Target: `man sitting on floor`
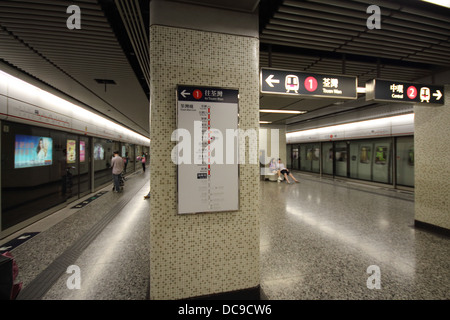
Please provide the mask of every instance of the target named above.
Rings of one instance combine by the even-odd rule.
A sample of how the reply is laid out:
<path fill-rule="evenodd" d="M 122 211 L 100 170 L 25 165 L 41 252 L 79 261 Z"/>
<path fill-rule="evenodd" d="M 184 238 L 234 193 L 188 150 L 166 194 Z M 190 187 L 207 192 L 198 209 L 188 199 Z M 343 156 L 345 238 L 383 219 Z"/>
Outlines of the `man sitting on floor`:
<path fill-rule="evenodd" d="M 296 183 L 300 183 L 299 182 L 285 166 L 281 161 L 281 160 L 279 157 L 277 166 L 278 172 L 278 182 L 281 182 L 282 180 L 282 174 L 286 180 L 287 183 L 290 184 L 288 177 L 289 175 Z"/>

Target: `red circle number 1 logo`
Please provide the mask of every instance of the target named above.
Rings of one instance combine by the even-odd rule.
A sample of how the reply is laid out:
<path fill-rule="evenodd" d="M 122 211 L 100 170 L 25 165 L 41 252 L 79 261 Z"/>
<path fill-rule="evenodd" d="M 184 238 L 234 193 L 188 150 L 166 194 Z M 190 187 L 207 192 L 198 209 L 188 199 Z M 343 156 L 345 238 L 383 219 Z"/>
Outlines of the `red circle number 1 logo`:
<path fill-rule="evenodd" d="M 307 91 L 312 92 L 316 91 L 318 87 L 318 81 L 313 77 L 307 77 L 304 84 Z"/>
<path fill-rule="evenodd" d="M 193 93 L 193 97 L 198 100 L 200 100 L 203 96 L 203 94 L 201 90 L 195 90 Z"/>
<path fill-rule="evenodd" d="M 412 99 L 412 100 L 416 98 L 418 93 L 416 87 L 413 86 L 409 86 L 407 90 L 407 94 L 408 98 Z"/>

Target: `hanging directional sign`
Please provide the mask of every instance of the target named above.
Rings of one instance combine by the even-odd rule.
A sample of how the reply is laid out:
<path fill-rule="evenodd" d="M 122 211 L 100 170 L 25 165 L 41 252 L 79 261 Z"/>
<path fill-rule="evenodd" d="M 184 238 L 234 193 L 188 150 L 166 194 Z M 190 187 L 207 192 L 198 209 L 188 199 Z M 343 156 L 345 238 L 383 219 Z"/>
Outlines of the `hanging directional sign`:
<path fill-rule="evenodd" d="M 366 83 L 366 101 L 382 101 L 393 102 L 412 103 L 435 104 L 444 104 L 444 86 L 400 82 L 393 80 L 385 80 L 375 79 Z"/>
<path fill-rule="evenodd" d="M 261 68 L 261 92 L 266 93 L 307 97 L 337 98 L 338 99 L 357 99 L 357 78 L 353 76 L 325 74 L 319 74 L 297 71 L 279 70 L 268 68 Z"/>

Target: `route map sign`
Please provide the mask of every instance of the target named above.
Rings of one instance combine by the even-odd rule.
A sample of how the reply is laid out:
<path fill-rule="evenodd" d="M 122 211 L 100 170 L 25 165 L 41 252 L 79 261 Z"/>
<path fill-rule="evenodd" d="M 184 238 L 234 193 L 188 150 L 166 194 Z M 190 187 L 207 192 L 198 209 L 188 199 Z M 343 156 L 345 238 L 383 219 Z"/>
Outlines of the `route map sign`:
<path fill-rule="evenodd" d="M 319 74 L 297 71 L 280 70 L 268 68 L 261 68 L 261 93 L 267 93 L 285 95 L 308 97 L 347 99 L 357 99 L 357 77 L 342 75 Z"/>
<path fill-rule="evenodd" d="M 366 83 L 366 101 L 379 101 L 394 102 L 411 103 L 434 104 L 438 104 L 443 105 L 445 100 L 444 93 L 444 86 L 426 84 L 408 83 L 400 82 L 393 80 L 387 80 L 375 79 Z"/>
<path fill-rule="evenodd" d="M 182 162 L 179 157 L 177 164 L 178 186 L 178 214 L 189 214 L 234 211 L 239 211 L 239 165 L 238 161 L 239 141 L 239 122 L 238 118 L 239 106 L 239 91 L 235 89 L 178 85 L 177 90 L 177 137 L 178 145 L 174 148 L 177 157 L 183 156 Z M 226 149 L 225 144 L 226 131 L 237 133 L 231 141 L 226 141 Z"/>

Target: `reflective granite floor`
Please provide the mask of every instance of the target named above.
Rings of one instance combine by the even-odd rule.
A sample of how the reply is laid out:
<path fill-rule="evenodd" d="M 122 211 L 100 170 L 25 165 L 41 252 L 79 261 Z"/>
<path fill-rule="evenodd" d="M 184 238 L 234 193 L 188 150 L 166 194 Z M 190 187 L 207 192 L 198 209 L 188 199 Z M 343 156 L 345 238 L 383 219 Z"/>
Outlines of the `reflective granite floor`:
<path fill-rule="evenodd" d="M 293 184 L 261 181 L 261 287 L 268 300 L 374 300 L 450 299 L 450 239 L 414 227 L 414 198 L 412 194 L 346 182 L 340 182 L 294 173 L 301 183 Z M 121 194 L 112 193 L 110 187 L 104 189 L 108 193 L 81 209 L 65 209 L 20 232 L 42 232 L 13 251 L 20 268 L 19 278 L 24 284 L 21 299 L 64 300 L 143 300 L 148 299 L 149 281 L 149 223 L 150 201 L 142 199 L 149 189 L 149 173 L 131 176 Z M 67 286 L 77 284 L 76 273 L 66 273 L 68 265 L 80 267 L 81 290 L 69 290 Z M 9 239 L 1 239 L 1 245 Z"/>
<path fill-rule="evenodd" d="M 147 300 L 149 291 L 149 228 L 150 201 L 143 198 L 149 192 L 149 172 L 146 173 L 139 173 L 129 176 L 122 193 L 112 193 L 112 185 L 102 190 L 109 192 L 80 209 L 71 209 L 74 205 L 83 201 L 83 199 L 19 232 L 41 232 L 36 236 L 12 251 L 19 267 L 19 280 L 23 282 L 23 288 L 17 300 Z M 79 270 L 70 268 L 74 266 Z M 81 284 L 78 290 L 77 284 Z"/>
<path fill-rule="evenodd" d="M 295 173 L 301 184 L 290 184 L 265 181 L 261 183 L 262 204 L 261 213 L 261 286 L 268 299 L 287 300 L 314 300 L 325 299 L 352 300 L 387 299 L 392 300 L 433 299 L 450 299 L 450 239 L 414 227 L 414 196 L 397 191 L 359 185 L 352 183 L 334 181 Z"/>

